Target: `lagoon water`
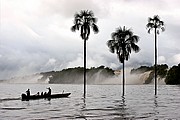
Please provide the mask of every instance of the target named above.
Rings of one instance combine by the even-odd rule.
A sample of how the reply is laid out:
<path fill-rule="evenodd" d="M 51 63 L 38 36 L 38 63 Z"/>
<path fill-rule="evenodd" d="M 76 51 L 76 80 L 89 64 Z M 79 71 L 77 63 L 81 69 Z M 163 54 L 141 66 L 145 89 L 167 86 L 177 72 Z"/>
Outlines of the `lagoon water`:
<path fill-rule="evenodd" d="M 154 96 L 154 85 L 126 85 L 126 95 L 123 99 L 121 96 L 121 85 L 87 85 L 87 95 L 86 99 L 83 99 L 83 85 L 72 85 L 50 84 L 8 84 L 2 83 L 0 86 L 0 120 L 39 120 L 64 120 L 68 119 L 85 120 L 119 120 L 124 119 L 129 120 L 140 119 L 151 120 L 155 119 L 164 120 L 176 120 L 180 119 L 180 96 L 179 94 L 180 90 L 180 86 L 158 85 L 158 95 Z M 64 98 L 52 99 L 50 101 L 42 99 L 39 100 L 21 101 L 20 98 L 21 93 L 27 90 L 27 88 L 30 88 L 32 94 L 43 91 L 47 91 L 46 87 L 52 87 L 52 93 L 56 93 L 64 91 L 73 93 L 68 98 Z"/>

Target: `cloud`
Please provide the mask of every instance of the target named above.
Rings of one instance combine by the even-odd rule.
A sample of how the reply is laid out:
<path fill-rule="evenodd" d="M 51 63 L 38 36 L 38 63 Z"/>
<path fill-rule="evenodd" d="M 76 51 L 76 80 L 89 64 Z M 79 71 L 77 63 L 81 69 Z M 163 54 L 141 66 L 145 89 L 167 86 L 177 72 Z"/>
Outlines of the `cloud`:
<path fill-rule="evenodd" d="M 89 1 L 81 0 L 75 0 L 77 1 L 73 0 L 74 1 L 68 0 L 55 0 L 51 1 L 47 0 L 41 0 L 41 6 L 39 6 L 43 9 L 41 9 L 42 14 L 51 15 L 58 15 L 62 16 L 66 18 L 72 18 L 72 16 L 76 13 L 74 12 L 79 12 L 81 10 L 91 10 L 95 12 L 97 16 L 105 17 L 103 16 L 107 15 L 108 7 L 108 5 L 106 5 L 106 7 L 100 5 L 103 4 L 105 5 L 105 3 L 101 1 L 102 2 L 99 2 L 95 0 L 87 0 Z M 102 9 L 103 7 L 103 11 Z"/>
<path fill-rule="evenodd" d="M 137 67 L 140 65 L 150 65 L 154 64 L 154 34 L 148 34 L 145 26 L 147 23 L 147 18 L 152 16 L 158 14 L 165 23 L 166 27 L 166 31 L 158 35 L 158 49 L 159 63 L 167 62 L 167 64 L 171 66 L 180 62 L 179 57 L 179 51 L 180 53 L 179 44 L 180 44 L 179 37 L 180 26 L 179 22 L 180 18 L 180 3 L 176 0 L 171 1 L 167 0 L 153 1 L 135 0 L 72 0 L 20 0 L 7 0 L 2 2 L 1 1 L 0 28 L 0 79 L 7 78 L 18 75 L 28 74 L 45 71 L 54 70 L 60 70 L 64 68 L 78 66 L 83 66 L 83 42 L 78 31 L 74 33 L 70 31 L 70 27 L 73 25 L 73 18 L 75 13 L 83 9 L 88 9 L 93 11 L 98 20 L 97 25 L 99 26 L 100 32 L 94 35 L 92 31 L 87 44 L 87 65 L 88 67 L 104 65 L 114 69 L 121 68 L 122 64 L 118 62 L 117 55 L 109 52 L 106 42 L 111 38 L 111 33 L 114 32 L 117 27 L 122 26 L 126 26 L 127 28 L 131 28 L 136 35 L 140 36 L 140 40 L 138 44 L 142 50 L 138 54 L 132 53 L 129 61 L 125 62 L 127 67 Z"/>
<path fill-rule="evenodd" d="M 175 55 L 169 60 L 173 63 L 171 64 L 174 64 L 176 65 L 180 63 L 180 53 Z"/>
<path fill-rule="evenodd" d="M 166 58 L 163 56 L 159 56 L 158 59 L 158 64 L 162 64 L 166 63 Z"/>

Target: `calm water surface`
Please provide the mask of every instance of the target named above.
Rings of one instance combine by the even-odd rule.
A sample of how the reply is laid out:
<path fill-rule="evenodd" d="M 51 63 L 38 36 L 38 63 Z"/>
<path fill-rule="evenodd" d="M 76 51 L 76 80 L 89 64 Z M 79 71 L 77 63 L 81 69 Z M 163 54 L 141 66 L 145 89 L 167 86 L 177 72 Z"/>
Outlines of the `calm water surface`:
<path fill-rule="evenodd" d="M 172 86 L 164 85 L 158 86 L 158 95 L 156 98 L 154 95 L 154 85 L 126 85 L 126 95 L 123 99 L 121 96 L 121 85 L 87 85 L 87 98 L 83 99 L 83 85 L 74 85 L 44 84 L 0 84 L 0 120 L 32 120 L 36 119 L 47 120 L 63 120 L 70 119 L 85 120 L 83 119 L 92 120 L 119 120 L 123 119 L 132 120 L 136 119 L 137 120 L 145 119 L 150 120 L 156 119 L 163 120 L 176 120 L 180 119 L 180 96 L 179 94 L 180 90 L 180 86 Z M 64 91 L 72 93 L 69 98 L 65 98 L 51 99 L 50 101 L 42 99 L 38 100 L 25 101 L 21 101 L 20 98 L 21 93 L 27 90 L 27 88 L 30 88 L 32 94 L 43 91 L 45 92 L 49 86 L 52 88 L 52 93 L 56 93 Z"/>

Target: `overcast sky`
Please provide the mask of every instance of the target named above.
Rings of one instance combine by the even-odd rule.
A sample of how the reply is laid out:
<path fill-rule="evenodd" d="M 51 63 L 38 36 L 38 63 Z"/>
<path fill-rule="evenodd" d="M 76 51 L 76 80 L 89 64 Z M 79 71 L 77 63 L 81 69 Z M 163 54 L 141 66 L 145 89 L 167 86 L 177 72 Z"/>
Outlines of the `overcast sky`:
<path fill-rule="evenodd" d="M 148 34 L 146 28 L 147 21 L 148 17 L 152 17 L 155 15 L 160 15 L 161 20 L 165 22 L 166 31 L 162 33 L 158 36 L 158 64 L 166 63 L 170 66 L 180 63 L 180 1 L 178 0 L 0 0 L 0 79 L 9 78 L 13 76 L 16 76 L 35 73 L 44 71 L 59 70 L 70 67 L 83 66 L 83 42 L 78 31 L 76 32 L 71 32 L 70 29 L 73 24 L 73 18 L 75 13 L 81 10 L 92 10 L 98 19 L 97 26 L 98 24 L 100 32 L 97 34 L 91 33 L 87 45 L 87 65 L 88 67 L 104 65 L 114 69 L 120 67 L 121 65 L 118 61 L 116 54 L 110 53 L 106 44 L 106 43 L 111 37 L 111 33 L 114 32 L 117 27 L 122 26 L 126 26 L 127 28 L 131 28 L 136 35 L 140 36 L 140 40 L 138 44 L 142 50 L 138 53 L 132 53 L 129 61 L 125 62 L 127 67 L 137 67 L 141 65 L 150 65 L 154 64 L 154 34 Z"/>

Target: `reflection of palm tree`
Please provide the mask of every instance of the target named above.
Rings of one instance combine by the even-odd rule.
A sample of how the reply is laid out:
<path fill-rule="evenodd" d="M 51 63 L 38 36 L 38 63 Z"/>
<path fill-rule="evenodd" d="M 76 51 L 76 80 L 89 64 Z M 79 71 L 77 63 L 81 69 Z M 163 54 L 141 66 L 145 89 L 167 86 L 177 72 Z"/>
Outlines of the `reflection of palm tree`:
<path fill-rule="evenodd" d="M 81 37 L 84 41 L 84 98 L 86 94 L 86 41 L 88 40 L 90 33 L 90 26 L 94 32 L 94 33 L 98 33 L 99 31 L 97 24 L 96 26 L 97 18 L 94 17 L 94 13 L 91 11 L 86 10 L 82 10 L 82 11 L 79 12 L 81 13 L 76 13 L 74 16 L 74 24 L 71 28 L 71 29 L 74 33 L 76 30 L 80 30 L 81 31 L 80 34 Z"/>
<path fill-rule="evenodd" d="M 156 95 L 154 98 L 154 103 L 153 110 L 155 115 L 158 115 L 159 114 L 158 107 L 159 107 L 158 104 L 158 100 L 157 102 L 158 99 Z"/>
<path fill-rule="evenodd" d="M 154 29 L 155 39 L 155 70 L 154 68 L 155 74 L 155 95 L 157 95 L 157 34 L 161 33 L 159 31 L 161 28 L 162 32 L 165 31 L 164 24 L 164 22 L 159 19 L 161 18 L 157 15 L 156 15 L 152 18 L 149 17 L 148 20 L 148 24 L 146 26 L 148 30 L 148 33 L 150 33 L 150 31 Z"/>
<path fill-rule="evenodd" d="M 112 40 L 109 40 L 107 43 L 108 47 L 110 48 L 110 52 L 115 53 L 115 51 L 117 55 L 119 60 L 123 65 L 123 92 L 122 96 L 124 96 L 124 86 L 125 82 L 124 67 L 125 62 L 124 61 L 129 59 L 131 51 L 139 52 L 140 48 L 135 44 L 139 41 L 139 37 L 135 35 L 133 35 L 133 33 L 130 29 L 126 29 L 124 25 L 123 29 L 122 27 L 119 27 L 116 31 L 112 33 Z"/>
<path fill-rule="evenodd" d="M 133 115 L 132 117 L 130 116 L 131 114 L 127 105 L 126 100 L 124 96 L 122 96 L 120 100 L 116 100 L 114 101 L 115 105 L 113 111 L 114 109 L 114 114 L 112 114 L 116 116 L 114 118 L 119 120 L 126 119 L 133 119 L 134 117 Z"/>

